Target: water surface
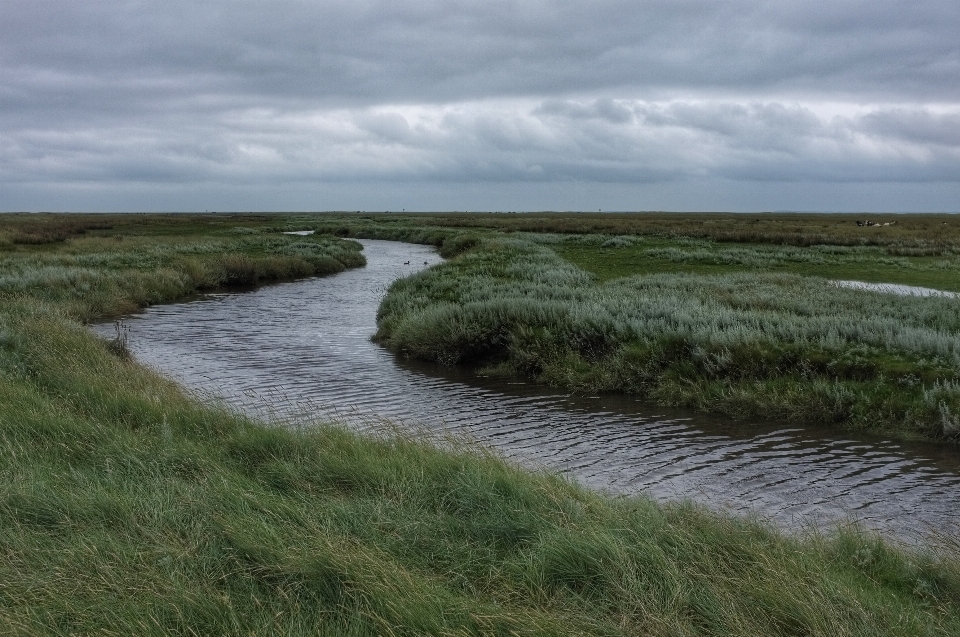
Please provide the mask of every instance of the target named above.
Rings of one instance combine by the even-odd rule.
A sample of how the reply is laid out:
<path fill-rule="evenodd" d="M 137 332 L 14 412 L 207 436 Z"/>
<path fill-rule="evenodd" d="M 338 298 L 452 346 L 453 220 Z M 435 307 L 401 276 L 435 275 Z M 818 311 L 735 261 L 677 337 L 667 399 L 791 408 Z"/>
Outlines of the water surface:
<path fill-rule="evenodd" d="M 941 296 L 951 298 L 956 298 L 960 297 L 957 293 L 930 288 L 900 284 L 884 283 L 872 283 L 854 280 L 835 280 L 831 282 L 838 287 L 857 289 L 898 295 L 899 296 L 918 296 L 922 297 L 937 296 Z"/>
<path fill-rule="evenodd" d="M 429 247 L 382 241 L 363 241 L 368 266 L 332 276 L 281 284 L 247 292 L 211 294 L 191 302 L 153 307 L 128 319 L 130 348 L 138 359 L 200 391 L 212 393 L 245 410 L 295 422 L 305 414 L 337 419 L 360 429 L 386 417 L 404 426 L 462 433 L 527 466 L 560 471 L 589 487 L 617 494 L 645 493 L 663 499 L 690 498 L 714 508 L 757 514 L 785 527 L 828 526 L 851 520 L 911 542 L 938 531 L 958 535 L 957 512 L 960 508 L 960 453 L 952 449 L 766 423 L 746 423 L 649 407 L 627 397 L 579 397 L 517 381 L 494 381 L 461 371 L 398 359 L 370 341 L 379 302 L 391 282 L 441 260 Z M 103 335 L 112 336 L 112 325 L 96 326 Z"/>

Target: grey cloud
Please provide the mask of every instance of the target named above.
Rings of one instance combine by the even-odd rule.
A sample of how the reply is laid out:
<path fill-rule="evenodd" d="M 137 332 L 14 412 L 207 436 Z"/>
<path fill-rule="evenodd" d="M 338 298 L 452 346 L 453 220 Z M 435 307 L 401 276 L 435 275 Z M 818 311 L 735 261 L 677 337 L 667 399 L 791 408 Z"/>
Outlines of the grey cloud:
<path fill-rule="evenodd" d="M 771 102 L 742 104 L 719 101 L 648 103 L 640 100 L 489 102 L 434 106 L 407 106 L 291 111 L 251 109 L 194 119 L 189 125 L 171 127 L 166 119 L 142 122 L 137 129 L 91 129 L 58 133 L 27 131 L 4 135 L 0 143 L 0 166 L 8 183 L 44 181 L 105 181 L 258 183 L 379 179 L 408 179 L 432 181 L 539 181 L 650 182 L 720 177 L 744 181 L 950 181 L 960 176 L 960 139 L 939 136 L 935 147 L 922 142 L 958 122 L 960 109 L 938 114 L 927 110 L 876 109 L 859 116 L 819 116 L 803 105 Z"/>
<path fill-rule="evenodd" d="M 393 101 L 454 101 L 496 96 L 544 95 L 597 90 L 640 91 L 731 91 L 824 92 L 861 98 L 958 98 L 960 10 L 953 0 L 820 3 L 808 1 L 774 4 L 744 0 L 549 2 L 367 2 L 284 0 L 266 3 L 249 0 L 147 3 L 9 0 L 0 31 L 0 49 L 7 71 L 4 83 L 20 91 L 27 104 L 46 106 L 59 95 L 79 96 L 93 108 L 104 108 L 103 92 L 121 95 L 147 109 L 150 102 L 206 92 L 269 100 L 300 99 L 347 103 Z M 38 87 L 37 76 L 48 76 Z"/>
<path fill-rule="evenodd" d="M 680 102 L 663 106 L 656 105 L 643 107 L 641 111 L 646 123 L 654 126 L 665 127 L 676 127 L 696 130 L 706 134 L 724 138 L 726 143 L 750 147 L 764 147 L 771 150 L 777 149 L 788 151 L 796 148 L 798 144 L 821 132 L 824 126 L 809 109 L 800 106 L 775 103 L 748 104 L 726 103 L 703 105 Z"/>
<path fill-rule="evenodd" d="M 398 113 L 384 113 L 382 114 L 373 114 L 362 116 L 358 122 L 362 128 L 387 142 L 401 142 L 410 138 L 410 128 L 406 118 Z"/>
<path fill-rule="evenodd" d="M 557 115 L 571 118 L 586 119 L 600 118 L 613 123 L 627 123 L 634 119 L 634 112 L 621 102 L 608 98 L 593 100 L 587 103 L 565 100 L 549 100 L 544 102 L 535 112 L 540 115 L 547 116 Z"/>
<path fill-rule="evenodd" d="M 864 132 L 923 145 L 947 146 L 960 147 L 960 114 L 955 112 L 947 113 L 932 113 L 926 110 L 896 108 L 871 113 L 864 117 L 861 126 Z"/>
<path fill-rule="evenodd" d="M 0 22 L 0 176 L 4 190 L 75 184 L 240 187 L 380 181 L 459 184 L 558 183 L 622 184 L 748 182 L 959 182 L 960 176 L 960 4 L 952 0 L 896 0 L 770 3 L 757 0 L 542 0 L 477 0 L 402 2 L 371 0 L 206 0 L 145 3 L 116 0 L 6 0 Z M 840 104 L 840 115 L 829 114 L 827 103 Z"/>

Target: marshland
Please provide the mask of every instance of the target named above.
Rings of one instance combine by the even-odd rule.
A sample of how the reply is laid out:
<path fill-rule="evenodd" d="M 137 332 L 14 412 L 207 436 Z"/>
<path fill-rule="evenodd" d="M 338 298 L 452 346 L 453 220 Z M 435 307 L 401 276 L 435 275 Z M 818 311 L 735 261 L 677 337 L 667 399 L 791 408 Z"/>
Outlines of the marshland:
<path fill-rule="evenodd" d="M 577 395 L 620 395 L 745 422 L 759 415 L 792 424 L 929 441 L 951 454 L 958 426 L 958 300 L 947 296 L 900 296 L 837 286 L 834 281 L 857 280 L 957 291 L 958 224 L 948 216 L 897 216 L 895 226 L 859 227 L 854 216 L 625 215 L 10 215 L 0 218 L 0 339 L 2 464 L 0 622 L 24 634 L 106 632 L 405 634 L 954 634 L 960 630 L 960 578 L 954 537 L 947 533 L 912 548 L 855 528 L 791 531 L 691 504 L 597 494 L 550 473 L 524 471 L 474 443 L 417 438 L 398 429 L 360 433 L 318 422 L 287 429 L 196 395 L 138 363 L 124 345 L 96 337 L 83 324 L 212 290 L 234 290 L 357 269 L 366 261 L 355 238 L 399 240 L 437 246 L 446 261 L 393 283 L 379 308 L 376 340 L 403 360 L 426 360 L 484 378 L 523 379 Z"/>

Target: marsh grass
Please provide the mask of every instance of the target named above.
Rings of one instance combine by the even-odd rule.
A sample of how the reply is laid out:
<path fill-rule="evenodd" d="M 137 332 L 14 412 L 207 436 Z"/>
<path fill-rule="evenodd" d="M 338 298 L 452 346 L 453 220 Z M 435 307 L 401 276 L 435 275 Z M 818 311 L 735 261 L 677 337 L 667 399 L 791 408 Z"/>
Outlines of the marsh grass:
<path fill-rule="evenodd" d="M 0 298 L 38 298 L 68 306 L 73 314 L 82 320 L 122 314 L 147 305 L 171 301 L 199 291 L 235 286 L 254 286 L 267 282 L 334 273 L 365 264 L 359 244 L 328 236 L 295 237 L 279 234 L 238 234 L 227 231 L 219 233 L 191 229 L 183 234 L 165 232 L 160 235 L 87 235 L 49 246 L 11 246 L 0 252 Z"/>
<path fill-rule="evenodd" d="M 357 266 L 362 258 L 356 246 L 330 238 L 274 237 L 275 217 L 139 217 L 54 242 L 0 244 L 0 632 L 20 635 L 126 634 L 447 635 L 960 635 L 960 559 L 950 541 L 929 549 L 903 549 L 851 527 L 828 535 L 785 535 L 757 521 L 711 513 L 690 504 L 658 504 L 643 498 L 605 498 L 553 476 L 521 472 L 490 453 L 454 440 L 432 442 L 387 430 L 365 436 L 302 419 L 295 431 L 257 422 L 183 389 L 121 355 L 77 322 L 148 302 L 168 301 L 210 284 L 261 282 L 296 271 L 285 259 L 300 259 L 316 268 Z M 397 286 L 387 312 L 461 299 L 464 284 L 483 273 L 482 285 L 523 283 L 516 290 L 571 302 L 596 281 L 543 247 L 514 241 L 496 249 L 464 230 L 418 230 L 399 226 L 387 231 L 433 241 L 463 255 L 442 269 Z M 482 345 L 495 335 L 444 322 L 443 332 Z M 955 386 L 944 381 L 924 388 L 933 407 L 950 398 Z M 399 294 L 420 284 L 432 294 L 421 300 Z M 601 353 L 603 342 L 583 338 L 577 347 Z M 938 341 L 920 338 L 915 347 L 946 351 Z M 527 308 L 549 319 L 562 305 Z M 421 308 L 446 321 L 448 309 Z M 526 336 L 534 341 L 548 337 L 534 330 Z M 239 223 L 257 232 L 234 232 Z"/>
<path fill-rule="evenodd" d="M 915 254 L 892 256 L 886 248 L 875 246 L 814 245 L 805 247 L 760 245 L 735 245 L 702 239 L 668 239 L 657 238 L 622 240 L 616 244 L 595 235 L 569 237 L 554 235 L 534 235 L 531 240 L 549 245 L 560 255 L 603 280 L 641 274 L 673 272 L 678 273 L 721 274 L 735 272 L 782 272 L 833 279 L 850 279 L 870 282 L 903 284 L 960 292 L 960 250 L 950 249 L 935 256 Z"/>
<path fill-rule="evenodd" d="M 881 246 L 892 254 L 938 255 L 960 248 L 960 216 L 949 214 L 902 214 L 896 215 L 760 213 L 756 214 L 712 213 L 673 213 L 640 212 L 636 213 L 605 213 L 445 214 L 374 215 L 368 218 L 379 221 L 387 215 L 393 224 L 412 223 L 422 226 L 456 229 L 490 230 L 500 232 L 547 233 L 575 235 L 633 236 L 706 239 L 719 242 L 801 246 L 828 245 L 860 246 L 865 245 Z M 877 223 L 893 223 L 889 226 L 860 227 L 855 224 L 868 218 Z"/>
<path fill-rule="evenodd" d="M 109 221 L 90 216 L 44 215 L 9 215 L 4 224 L 5 233 L 12 244 L 31 245 L 39 245 L 64 242 L 70 238 L 95 230 L 112 230 L 113 224 Z"/>
<path fill-rule="evenodd" d="M 515 239 L 493 239 L 460 258 L 394 284 L 380 307 L 377 338 L 387 346 L 408 356 L 444 363 L 487 366 L 486 372 L 520 374 L 573 390 L 627 392 L 665 404 L 691 407 L 743 417 L 764 416 L 874 430 L 902 437 L 949 438 L 957 434 L 956 414 L 960 413 L 960 303 L 945 297 L 916 298 L 837 288 L 824 279 L 787 274 L 734 271 L 707 275 L 690 272 L 661 273 L 611 279 L 604 283 L 560 257 L 545 244 Z M 752 257 L 761 263 L 771 255 L 760 251 Z"/>
<path fill-rule="evenodd" d="M 366 437 L 317 424 L 296 432 L 260 425 L 214 404 L 202 405 L 171 383 L 132 363 L 110 355 L 100 341 L 43 303 L 22 302 L 4 308 L 0 345 L 2 412 L 0 419 L 0 555 L 0 625 L 18 634 L 458 634 L 951 635 L 960 629 L 960 573 L 952 556 L 899 549 L 852 529 L 827 536 L 787 537 L 757 522 L 709 513 L 689 504 L 659 505 L 642 498 L 606 499 L 554 477 L 520 472 L 489 453 L 447 442 L 445 449 L 392 432 Z"/>

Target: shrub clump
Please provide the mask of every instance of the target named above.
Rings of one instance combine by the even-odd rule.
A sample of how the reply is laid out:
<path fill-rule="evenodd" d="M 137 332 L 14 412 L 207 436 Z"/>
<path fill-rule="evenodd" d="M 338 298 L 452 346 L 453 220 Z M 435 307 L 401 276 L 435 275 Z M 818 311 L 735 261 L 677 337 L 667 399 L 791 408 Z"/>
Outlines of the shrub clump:
<path fill-rule="evenodd" d="M 456 259 L 394 284 L 379 308 L 377 340 L 408 356 L 445 363 L 495 367 L 575 390 L 627 392 L 669 405 L 686 406 L 743 417 L 756 416 L 834 423 L 841 426 L 880 430 L 906 437 L 947 438 L 957 436 L 956 416 L 960 410 L 960 304 L 948 297 L 903 297 L 839 288 L 822 279 L 792 275 L 742 272 L 722 275 L 662 274 L 628 277 L 601 284 L 544 246 L 516 239 L 496 239 Z"/>

